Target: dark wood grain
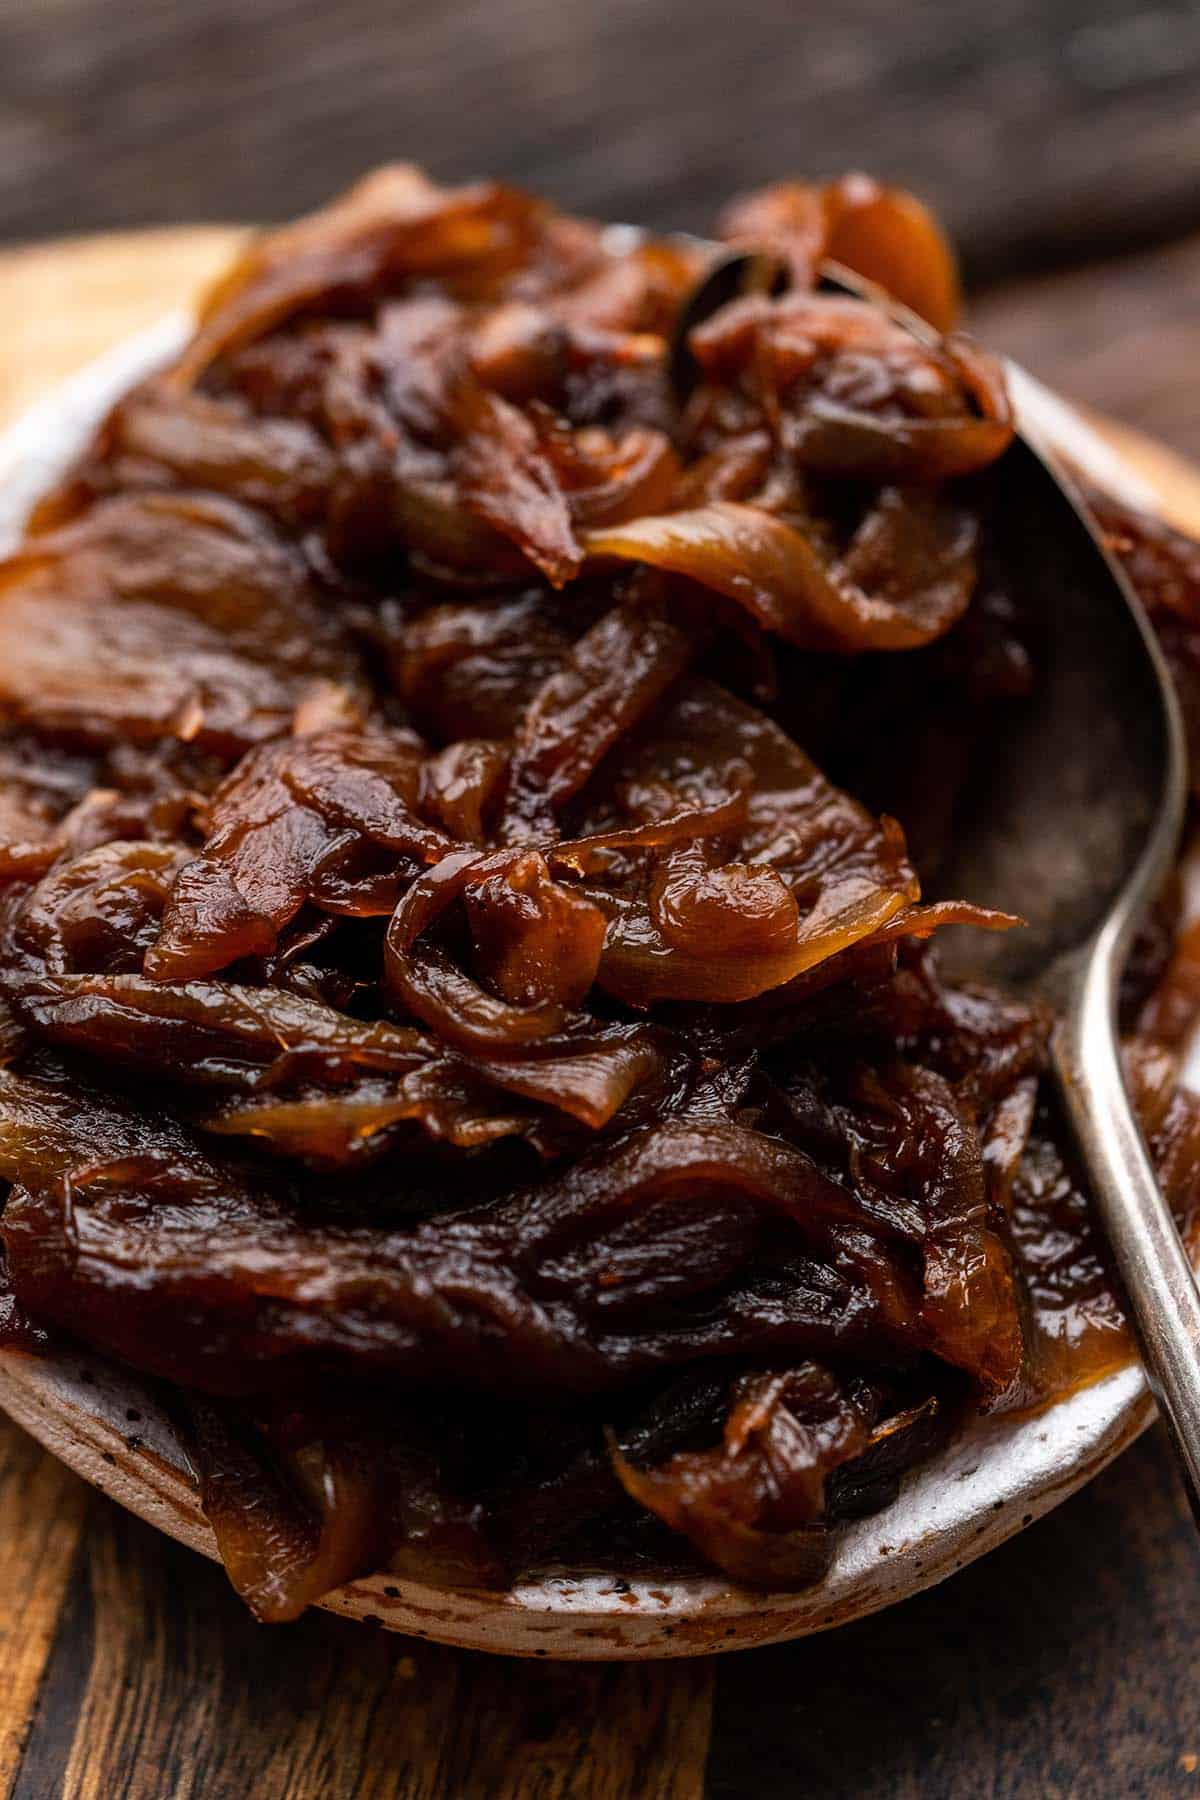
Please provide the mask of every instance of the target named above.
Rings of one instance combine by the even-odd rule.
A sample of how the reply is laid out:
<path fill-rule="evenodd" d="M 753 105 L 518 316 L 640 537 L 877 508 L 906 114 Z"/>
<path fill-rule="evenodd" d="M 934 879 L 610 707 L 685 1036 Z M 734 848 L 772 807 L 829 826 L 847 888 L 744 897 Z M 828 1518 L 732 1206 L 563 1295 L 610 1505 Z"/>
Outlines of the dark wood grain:
<path fill-rule="evenodd" d="M 819 1795 L 835 1800 L 920 1800 L 927 1795 L 976 1800 L 1012 1795 L 1047 1800 L 1195 1794 L 1200 1788 L 1200 1686 L 1194 1674 L 1200 1649 L 1200 1549 L 1164 1437 L 1158 1428 L 1077 1497 L 1000 1551 L 926 1595 L 828 1637 L 730 1658 L 720 1671 L 709 1772 L 709 1800 L 742 1800 L 751 1790 L 768 1796 Z M 763 1785 L 747 1787 L 751 1767 Z"/>
<path fill-rule="evenodd" d="M 1058 388 L 1168 443 L 1194 459 L 1200 456 L 1200 239 L 1192 235 L 1153 253 L 1090 264 L 1076 271 L 1007 286 L 975 300 L 971 323 L 985 341 L 1017 357 Z"/>
<path fill-rule="evenodd" d="M 191 0 L 2 0 L 0 7 L 0 236 L 8 239 L 155 221 L 281 216 L 318 201 L 377 160 L 415 157 L 446 179 L 491 173 L 528 183 L 602 215 L 701 227 L 723 195 L 789 171 L 822 173 L 863 165 L 922 189 L 945 211 L 975 273 L 990 276 L 1200 225 L 1199 10 L 1188 0 L 844 0 L 836 6 L 765 0 L 734 10 L 723 0 L 418 0 L 255 0 Z"/>
<path fill-rule="evenodd" d="M 454 1652 L 316 1614 L 283 1631 L 256 1626 L 217 1568 L 97 1498 L 78 1546 L 73 1579 L 10 1800 L 247 1800 L 439 1800 L 443 1796 L 477 1796 L 479 1800 L 625 1800 L 699 1800 L 708 1745 L 712 1665 L 559 1667 Z"/>
<path fill-rule="evenodd" d="M 27 1437 L 5 1419 L 0 1419 L 0 1732 L 0 1796 L 7 1796 L 23 1759 L 27 1727 L 56 1635 L 88 1499 L 88 1491 L 80 1480 L 40 1451 Z"/>
<path fill-rule="evenodd" d="M 1188 1795 L 1200 1788 L 1200 1690 L 1193 1673 L 1200 1648 L 1200 1554 L 1162 1436 L 1156 1431 L 1074 1500 L 986 1561 L 900 1608 L 828 1636 L 708 1663 L 596 1667 L 522 1663 L 446 1651 L 320 1616 L 274 1632 L 254 1625 L 215 1568 L 97 1498 L 92 1502 L 36 1711 L 11 1789 L 11 1800 L 245 1800 L 459 1800 L 700 1800 L 784 1800 L 800 1794 L 880 1800 L 990 1800 L 994 1796 Z M 708 1703 L 715 1672 L 716 1701 L 708 1750 Z"/>

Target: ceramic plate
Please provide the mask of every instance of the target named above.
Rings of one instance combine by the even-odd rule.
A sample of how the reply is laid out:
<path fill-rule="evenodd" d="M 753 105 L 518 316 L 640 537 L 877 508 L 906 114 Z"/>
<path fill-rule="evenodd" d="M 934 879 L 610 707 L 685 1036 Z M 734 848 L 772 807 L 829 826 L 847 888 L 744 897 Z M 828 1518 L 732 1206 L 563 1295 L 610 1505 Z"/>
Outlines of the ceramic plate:
<path fill-rule="evenodd" d="M 991 1549 L 1069 1496 L 1129 1444 L 1148 1424 L 1154 1411 L 1139 1367 L 1128 1367 L 1035 1416 L 977 1421 L 935 1460 L 908 1477 L 897 1502 L 883 1513 L 844 1528 L 827 1578 L 812 1592 L 765 1594 L 736 1589 L 718 1577 L 626 1580 L 572 1569 L 545 1573 L 504 1593 L 438 1589 L 384 1573 L 339 1588 L 325 1603 L 329 1610 L 447 1643 L 514 1654 L 603 1659 L 681 1656 L 778 1641 L 849 1622 L 928 1587 Z M 200 1509 L 194 1472 L 152 1385 L 79 1349 L 47 1361 L 0 1352 L 0 1405 L 57 1456 L 125 1507 L 212 1558 L 215 1542 Z M 120 345 L 53 393 L 0 438 L 0 550 L 14 542 L 33 499 L 55 478 L 122 390 L 175 353 L 187 336 L 188 319 L 176 316 Z M 1025 421 L 1094 480 L 1145 508 L 1156 507 L 1156 489 L 1079 414 L 1028 377 L 1014 370 L 1014 393 Z"/>

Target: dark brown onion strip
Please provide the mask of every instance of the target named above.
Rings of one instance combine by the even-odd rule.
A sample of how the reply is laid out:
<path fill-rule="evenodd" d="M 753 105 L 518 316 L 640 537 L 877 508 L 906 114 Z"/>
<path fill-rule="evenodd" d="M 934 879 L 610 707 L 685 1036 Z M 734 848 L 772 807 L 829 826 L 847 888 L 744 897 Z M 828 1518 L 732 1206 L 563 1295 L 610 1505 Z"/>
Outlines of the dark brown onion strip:
<path fill-rule="evenodd" d="M 556 814 L 582 787 L 615 743 L 648 715 L 670 685 L 681 675 L 695 654 L 696 642 L 652 599 L 646 606 L 631 602 L 612 608 L 575 643 L 563 667 L 551 674 L 531 700 L 515 734 L 508 795 L 500 834 L 509 839 L 554 833 Z"/>
<path fill-rule="evenodd" d="M 472 383 L 465 383 L 455 402 L 456 428 L 461 435 L 457 459 L 459 490 L 463 501 L 476 516 L 517 545 L 554 586 L 560 587 L 577 574 L 584 555 L 574 535 L 570 510 L 554 466 L 529 418 L 510 402 Z"/>
<path fill-rule="evenodd" d="M 675 844 L 736 831 L 746 820 L 749 800 L 748 790 L 743 786 L 731 794 L 704 806 L 685 807 L 644 824 L 598 831 L 582 837 L 548 846 L 545 851 L 548 862 L 566 864 L 580 874 L 593 873 L 608 852 L 670 847 Z"/>
<path fill-rule="evenodd" d="M 905 938 L 926 939 L 942 926 L 966 926 L 991 931 L 1005 931 L 1021 927 L 1025 922 L 1020 916 L 965 901 L 943 901 L 911 906 L 873 933 L 869 943 L 881 944 Z"/>
<path fill-rule="evenodd" d="M 566 1020 L 565 1008 L 552 1002 L 520 1007 L 489 994 L 458 968 L 442 947 L 423 941 L 423 935 L 469 887 L 503 874 L 534 851 L 514 849 L 482 854 L 474 848 L 450 853 L 414 883 L 397 906 L 386 935 L 383 978 L 395 999 L 452 1045 L 463 1050 L 504 1055 L 529 1041 L 560 1031 Z"/>
<path fill-rule="evenodd" d="M 785 949 L 768 948 L 761 953 L 749 953 L 743 944 L 726 956 L 715 945 L 697 942 L 690 950 L 668 944 L 651 919 L 647 907 L 624 905 L 598 888 L 588 888 L 589 897 L 609 913 L 610 922 L 598 978 L 601 987 L 630 1004 L 645 1007 L 664 1000 L 731 1003 L 751 999 L 790 980 L 854 945 L 868 942 L 916 896 L 913 890 L 886 889 L 866 876 L 841 883 L 851 895 L 834 911 L 825 910 L 815 925 L 802 917 L 794 943 Z"/>
<path fill-rule="evenodd" d="M 760 509 L 733 501 L 715 501 L 692 511 L 641 519 L 604 531 L 584 534 L 590 556 L 642 563 L 701 582 L 739 602 L 761 626 L 804 648 L 850 652 L 915 649 L 942 635 L 964 613 L 973 589 L 975 532 L 963 516 L 947 513 L 945 526 L 931 523 L 923 542 L 919 584 L 913 593 L 896 599 L 883 590 L 868 592 L 838 562 L 827 562 L 802 530 Z"/>

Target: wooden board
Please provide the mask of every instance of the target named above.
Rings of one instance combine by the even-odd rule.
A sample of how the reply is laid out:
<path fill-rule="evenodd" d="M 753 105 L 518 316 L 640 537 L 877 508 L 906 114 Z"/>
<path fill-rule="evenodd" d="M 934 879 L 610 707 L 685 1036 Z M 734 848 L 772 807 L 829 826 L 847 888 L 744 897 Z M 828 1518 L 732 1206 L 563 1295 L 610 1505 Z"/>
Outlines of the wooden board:
<path fill-rule="evenodd" d="M 817 1794 L 878 1796 L 1189 1792 L 1200 1766 L 1194 1535 L 1161 1442 L 1147 1441 L 1051 1519 L 945 1587 L 841 1634 L 724 1661 L 637 1667 L 546 1666 L 444 1651 L 322 1616 L 270 1634 L 252 1623 L 216 1569 L 99 1498 L 0 1420 L 0 1800 L 198 1797 L 207 1800 L 495 1796 L 664 1796 L 664 1800 Z M 185 291 L 226 247 L 208 233 L 119 238 L 0 258 L 0 378 L 10 399 L 60 375 Z M 87 294 L 85 313 L 71 326 L 72 293 Z M 1177 511 L 1196 504 L 1181 474 Z"/>
<path fill-rule="evenodd" d="M 1195 460 L 1200 460 L 1200 382 L 1192 374 L 1200 362 L 1200 236 L 1192 235 L 1151 253 L 1091 263 L 1074 271 L 997 288 L 974 300 L 971 324 L 985 342 L 1033 368 L 1056 389 L 1154 437 Z"/>
<path fill-rule="evenodd" d="M 242 234 L 236 227 L 215 226 L 207 228 L 104 234 L 46 246 L 32 246 L 0 252 L 0 427 L 18 415 L 43 393 L 105 350 L 189 301 L 227 263 Z"/>

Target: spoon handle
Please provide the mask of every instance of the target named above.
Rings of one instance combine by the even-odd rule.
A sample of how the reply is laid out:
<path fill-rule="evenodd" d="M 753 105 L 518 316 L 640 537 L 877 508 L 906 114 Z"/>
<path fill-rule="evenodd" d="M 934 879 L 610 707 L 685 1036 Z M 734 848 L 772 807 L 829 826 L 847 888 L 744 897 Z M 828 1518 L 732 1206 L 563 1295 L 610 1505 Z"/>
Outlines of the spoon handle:
<path fill-rule="evenodd" d="M 1162 1416 L 1166 1419 L 1186 1480 L 1194 1513 L 1200 1526 L 1200 1292 L 1168 1207 L 1162 1195 L 1123 1081 L 1116 1028 L 1116 984 L 1121 948 L 1115 931 L 1103 934 L 1074 981 L 1052 1042 L 1052 1060 L 1061 1095 L 1089 1176 L 1093 1197 L 1125 1291 L 1147 1377 Z"/>

